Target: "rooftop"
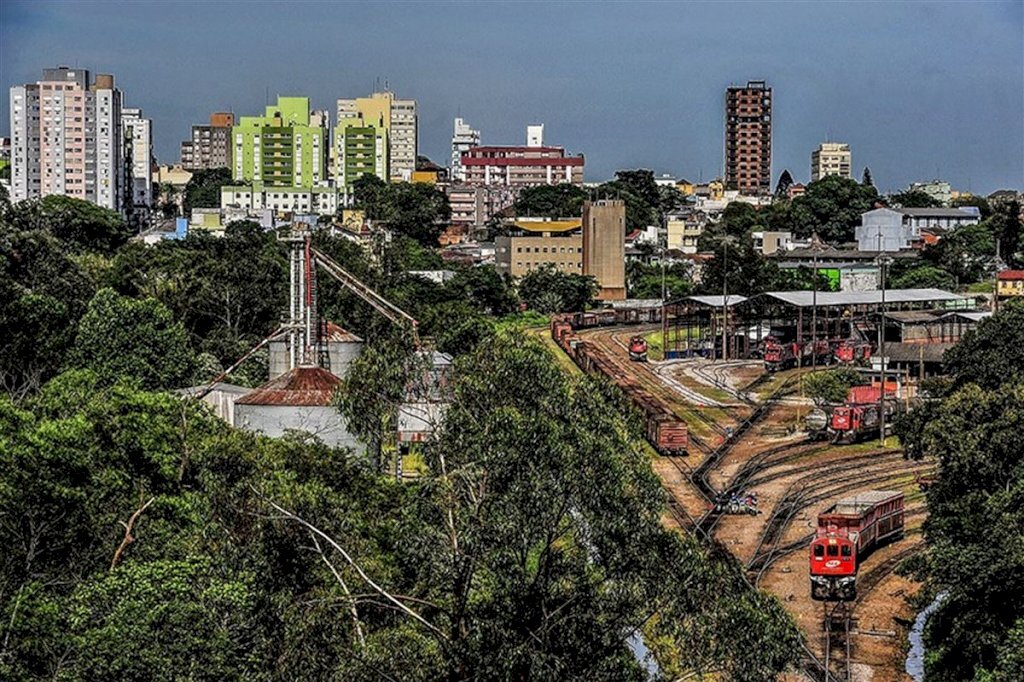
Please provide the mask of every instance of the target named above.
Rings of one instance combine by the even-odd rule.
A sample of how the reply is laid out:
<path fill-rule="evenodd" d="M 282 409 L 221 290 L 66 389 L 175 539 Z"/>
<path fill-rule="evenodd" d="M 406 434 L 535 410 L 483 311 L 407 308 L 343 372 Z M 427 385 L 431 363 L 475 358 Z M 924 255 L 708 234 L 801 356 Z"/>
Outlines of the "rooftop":
<path fill-rule="evenodd" d="M 868 491 L 840 500 L 829 512 L 839 514 L 854 514 L 858 515 L 863 511 L 877 504 L 885 501 L 891 498 L 902 497 L 903 493 L 899 491 L 887 490 L 880 491 Z"/>
<path fill-rule="evenodd" d="M 524 231 L 531 232 L 566 232 L 581 229 L 582 225 L 582 218 L 573 218 L 554 220 L 549 220 L 527 219 L 520 218 L 512 221 L 515 227 Z"/>
<path fill-rule="evenodd" d="M 797 307 L 826 306 L 863 305 L 881 304 L 884 290 L 877 289 L 865 291 L 833 292 L 817 292 L 816 301 L 814 291 L 785 291 L 767 292 L 761 295 L 773 298 Z M 938 289 L 923 288 L 919 289 L 884 289 L 885 303 L 937 302 L 942 301 L 965 301 L 970 300 L 965 297 Z"/>
<path fill-rule="evenodd" d="M 298 366 L 268 382 L 236 401 L 236 405 L 314 406 L 326 406 L 330 404 L 334 392 L 342 383 L 339 378 L 325 369 L 317 366 Z"/>
<path fill-rule="evenodd" d="M 958 208 L 902 208 L 897 210 L 906 215 L 914 217 L 957 217 L 962 218 L 977 217 L 976 213 Z"/>
<path fill-rule="evenodd" d="M 1011 281 L 1024 280 L 1024 270 L 1005 270 L 998 273 L 997 278 L 1003 281 Z"/>

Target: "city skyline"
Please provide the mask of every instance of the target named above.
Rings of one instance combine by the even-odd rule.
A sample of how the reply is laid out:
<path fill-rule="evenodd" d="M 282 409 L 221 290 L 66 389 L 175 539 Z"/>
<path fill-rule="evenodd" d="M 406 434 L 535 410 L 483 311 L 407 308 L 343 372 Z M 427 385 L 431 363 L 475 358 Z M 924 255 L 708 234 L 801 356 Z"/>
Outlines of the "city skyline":
<path fill-rule="evenodd" d="M 161 163 L 178 162 L 178 144 L 214 110 L 250 115 L 280 95 L 308 96 L 314 108 L 332 111 L 337 98 L 361 97 L 387 82 L 398 97 L 418 100 L 420 153 L 443 165 L 449 159 L 452 121 L 457 115 L 482 133 L 482 144 L 522 144 L 526 124 L 544 122 L 547 142 L 587 156 L 587 181 L 607 179 L 618 169 L 644 167 L 697 181 L 722 174 L 725 89 L 762 79 L 775 91 L 772 181 L 786 168 L 799 183 L 809 180 L 808 156 L 823 140 L 843 140 L 854 150 L 854 178 L 868 165 L 882 191 L 941 176 L 959 189 L 983 193 L 1024 184 L 1022 10 L 1018 3 L 873 5 L 870 14 L 857 5 L 632 5 L 601 5 L 581 13 L 579 5 L 518 5 L 394 4 L 377 7 L 301 5 L 298 12 L 274 5 L 251 6 L 242 14 L 229 7 L 203 7 L 203 25 L 191 26 L 197 4 L 116 7 L 105 3 L 8 3 L 0 8 L 0 69 L 4 110 L 10 85 L 37 80 L 43 68 L 63 64 L 115 75 L 128 107 L 141 107 L 153 121 L 154 150 Z M 607 49 L 607 36 L 617 37 L 620 48 Z M 213 66 L 206 54 L 221 55 Z M 11 134 L 4 116 L 3 135 Z"/>

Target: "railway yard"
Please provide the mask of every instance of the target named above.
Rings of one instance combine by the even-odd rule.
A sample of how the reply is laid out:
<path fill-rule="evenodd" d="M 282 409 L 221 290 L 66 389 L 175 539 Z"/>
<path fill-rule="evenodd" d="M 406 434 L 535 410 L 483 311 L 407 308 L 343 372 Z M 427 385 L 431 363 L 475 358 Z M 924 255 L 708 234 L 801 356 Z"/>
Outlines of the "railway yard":
<path fill-rule="evenodd" d="M 772 592 L 789 611 L 805 637 L 804 668 L 789 679 L 882 682 L 910 680 L 903 671 L 906 628 L 913 611 L 907 600 L 920 586 L 895 572 L 896 567 L 922 547 L 920 528 L 926 513 L 924 496 L 918 488 L 918 477 L 933 474 L 934 464 L 905 460 L 892 438 L 882 448 L 877 437 L 851 446 L 811 440 L 798 424 L 814 406 L 799 396 L 800 368 L 768 375 L 759 361 L 710 362 L 702 359 L 632 362 L 627 351 L 631 336 L 655 331 L 657 326 L 582 328 L 575 333 L 589 354 L 604 354 L 604 371 L 614 381 L 637 386 L 688 427 L 687 454 L 663 452 L 650 460 L 669 498 L 664 525 L 697 533 L 714 546 L 730 553 L 744 570 L 750 587 Z M 852 495 L 880 489 L 903 492 L 905 525 L 901 536 L 868 555 L 859 570 L 856 599 L 846 602 L 815 601 L 811 599 L 808 570 L 809 544 L 815 536 L 818 513 Z"/>

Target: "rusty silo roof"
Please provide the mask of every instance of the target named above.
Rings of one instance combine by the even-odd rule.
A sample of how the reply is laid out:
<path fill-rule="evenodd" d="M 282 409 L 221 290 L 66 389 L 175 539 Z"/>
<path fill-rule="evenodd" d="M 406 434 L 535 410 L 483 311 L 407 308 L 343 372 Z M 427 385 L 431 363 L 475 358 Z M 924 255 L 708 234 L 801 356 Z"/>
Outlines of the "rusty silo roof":
<path fill-rule="evenodd" d="M 318 366 L 299 366 L 287 372 L 259 387 L 235 402 L 236 405 L 318 406 L 326 406 L 330 404 L 333 393 L 341 383 L 340 379 L 328 371 Z"/>
<path fill-rule="evenodd" d="M 325 341 L 339 343 L 361 343 L 363 339 L 336 324 L 328 321 L 326 324 L 326 336 Z"/>

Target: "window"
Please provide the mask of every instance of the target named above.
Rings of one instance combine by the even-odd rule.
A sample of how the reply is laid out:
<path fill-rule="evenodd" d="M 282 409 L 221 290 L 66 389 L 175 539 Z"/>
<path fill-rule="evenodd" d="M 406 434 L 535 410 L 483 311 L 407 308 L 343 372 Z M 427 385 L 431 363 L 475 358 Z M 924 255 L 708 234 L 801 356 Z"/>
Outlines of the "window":
<path fill-rule="evenodd" d="M 841 553 L 844 558 L 849 558 L 852 553 L 850 545 L 843 545 L 841 548 Z"/>
<path fill-rule="evenodd" d="M 824 546 L 819 544 L 815 545 L 813 550 L 815 558 L 823 558 L 824 554 Z"/>
<path fill-rule="evenodd" d="M 833 557 L 838 556 L 838 547 L 835 545 L 830 545 L 828 548 L 827 552 L 828 556 Z"/>

